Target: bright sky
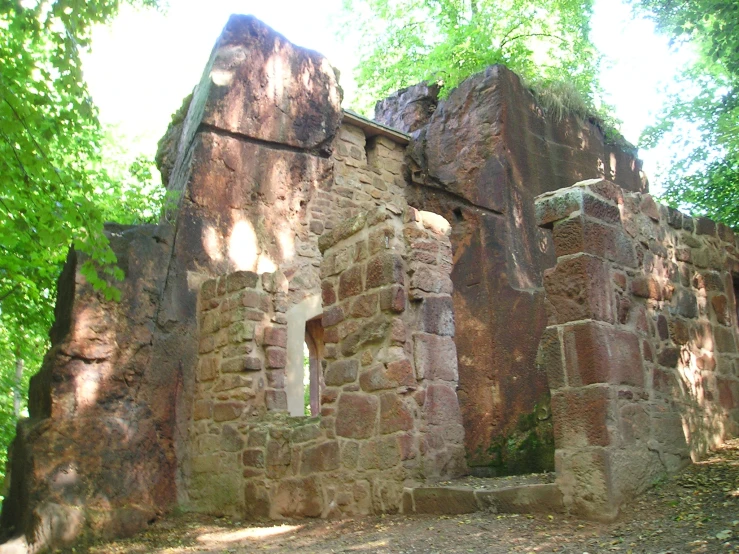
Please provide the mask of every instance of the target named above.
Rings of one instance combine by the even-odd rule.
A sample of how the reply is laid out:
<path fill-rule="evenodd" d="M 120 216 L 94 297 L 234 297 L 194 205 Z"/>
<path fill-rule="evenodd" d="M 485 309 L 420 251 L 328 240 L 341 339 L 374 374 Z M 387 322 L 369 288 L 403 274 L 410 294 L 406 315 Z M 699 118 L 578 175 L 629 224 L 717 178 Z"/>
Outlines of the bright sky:
<path fill-rule="evenodd" d="M 353 90 L 354 45 L 342 44 L 336 36 L 332 21 L 340 11 L 342 0 L 208 0 L 172 0 L 166 15 L 150 11 L 136 11 L 126 6 L 112 26 L 98 29 L 94 36 L 92 53 L 86 57 L 84 66 L 89 85 L 103 122 L 116 124 L 128 135 L 139 138 L 141 145 L 153 154 L 157 140 L 165 131 L 171 115 L 198 81 L 216 39 L 231 13 L 251 13 L 295 43 L 323 53 L 341 72 L 341 83 L 349 99 Z M 607 58 L 601 81 L 623 124 L 622 131 L 627 140 L 636 143 L 642 130 L 661 106 L 661 87 L 684 67 L 688 58 L 670 51 L 665 37 L 655 36 L 651 22 L 632 20 L 629 9 L 619 0 L 596 0 L 595 16 L 592 22 L 594 43 Z M 641 152 L 647 174 L 662 153 Z"/>

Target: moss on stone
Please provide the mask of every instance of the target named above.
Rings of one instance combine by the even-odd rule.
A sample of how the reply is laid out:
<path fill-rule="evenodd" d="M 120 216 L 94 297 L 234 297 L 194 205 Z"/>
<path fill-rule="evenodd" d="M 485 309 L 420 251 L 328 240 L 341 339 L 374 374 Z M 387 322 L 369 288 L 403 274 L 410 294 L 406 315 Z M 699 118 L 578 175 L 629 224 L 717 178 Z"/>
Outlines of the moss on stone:
<path fill-rule="evenodd" d="M 519 475 L 523 474 L 549 472 L 554 470 L 554 439 L 549 396 L 541 402 L 537 404 L 531 412 L 521 415 L 515 429 L 508 433 L 497 437 L 491 444 L 486 453 L 489 460 L 485 467 L 485 472 L 491 476 Z"/>

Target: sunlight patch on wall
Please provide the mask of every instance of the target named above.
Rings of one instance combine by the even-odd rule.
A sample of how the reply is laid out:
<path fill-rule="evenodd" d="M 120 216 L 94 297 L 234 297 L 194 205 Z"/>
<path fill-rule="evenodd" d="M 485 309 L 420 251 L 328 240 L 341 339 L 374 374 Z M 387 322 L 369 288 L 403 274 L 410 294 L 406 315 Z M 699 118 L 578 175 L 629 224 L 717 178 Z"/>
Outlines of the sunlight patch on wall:
<path fill-rule="evenodd" d="M 252 271 L 256 269 L 259 256 L 259 249 L 258 240 L 252 224 L 246 220 L 242 220 L 235 223 L 228 239 L 228 256 L 233 265 L 236 270 L 248 270 Z"/>

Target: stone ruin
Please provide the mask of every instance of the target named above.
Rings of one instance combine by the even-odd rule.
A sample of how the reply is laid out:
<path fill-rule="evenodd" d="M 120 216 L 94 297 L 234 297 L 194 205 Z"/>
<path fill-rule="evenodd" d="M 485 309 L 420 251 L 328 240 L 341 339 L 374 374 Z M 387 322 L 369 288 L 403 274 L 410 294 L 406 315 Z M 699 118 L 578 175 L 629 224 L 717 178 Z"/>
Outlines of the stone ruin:
<path fill-rule="evenodd" d="M 119 303 L 104 300 L 81 276 L 82 254 L 72 251 L 61 276 L 50 350 L 30 389 L 30 418 L 19 423 L 9 462 L 9 482 L 0 523 L 5 537 L 31 551 L 68 544 L 83 534 L 112 537 L 134 533 L 173 507 L 243 518 L 325 517 L 421 510 L 424 486 L 470 474 L 479 476 L 556 471 L 546 506 L 590 518 L 612 520 L 626 501 L 736 432 L 739 419 L 736 288 L 739 271 L 737 241 L 729 228 L 661 206 L 649 195 L 635 152 L 607 141 L 597 122 L 548 118 L 516 75 L 498 65 L 468 79 L 441 101 L 434 87 L 412 86 L 378 104 L 375 122 L 343 109 L 335 71 L 321 55 L 297 47 L 252 17 L 232 16 L 216 44 L 201 81 L 163 139 L 159 160 L 166 186 L 179 200 L 159 225 L 108 226 L 108 235 L 125 275 Z M 306 406 L 304 348 L 309 360 Z"/>

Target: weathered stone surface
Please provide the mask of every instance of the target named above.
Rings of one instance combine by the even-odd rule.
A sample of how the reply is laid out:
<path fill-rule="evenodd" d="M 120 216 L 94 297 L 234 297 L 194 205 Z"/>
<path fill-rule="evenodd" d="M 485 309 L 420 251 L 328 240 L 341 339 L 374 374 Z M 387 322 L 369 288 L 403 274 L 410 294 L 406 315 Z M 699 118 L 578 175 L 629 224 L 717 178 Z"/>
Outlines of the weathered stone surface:
<path fill-rule="evenodd" d="M 347 383 L 352 383 L 356 381 L 359 369 L 359 364 L 358 360 L 350 359 L 344 359 L 329 364 L 325 374 L 325 382 L 327 386 L 341 386 Z"/>
<path fill-rule="evenodd" d="M 53 345 L 39 373 L 31 379 L 29 405 L 31 419 L 20 422 L 9 463 L 10 489 L 5 496 L 0 524 L 4 532 L 24 533 L 30 541 L 60 547 L 75 540 L 93 512 L 107 511 L 109 517 L 97 528 L 101 534 L 132 533 L 146 525 L 147 517 L 175 501 L 175 461 L 172 450 L 175 389 L 158 390 L 145 384 L 176 378 L 164 368 L 152 368 L 152 338 L 156 331 L 156 292 L 163 286 L 167 265 L 151 263 L 167 257 L 167 242 L 171 242 L 171 229 L 165 226 L 130 227 L 110 225 L 106 232 L 126 278 L 116 286 L 121 290 L 121 303 L 103 301 L 78 271 L 85 258 L 72 250 L 59 280 L 55 323 L 50 333 Z M 79 526 L 66 529 L 64 536 L 43 536 L 52 524 L 53 506 L 72 509 L 79 515 Z M 88 489 L 101 493 L 94 498 L 87 496 Z M 198 413 L 207 416 L 207 406 Z M 78 511 L 81 503 L 88 511 Z"/>
<path fill-rule="evenodd" d="M 437 106 L 439 89 L 436 85 L 424 83 L 419 84 L 402 89 L 392 94 L 388 97 L 376 103 L 374 117 L 375 121 L 407 133 L 411 133 L 426 125 Z"/>
<path fill-rule="evenodd" d="M 453 336 L 455 332 L 454 311 L 452 299 L 450 296 L 424 297 L 421 308 L 422 330 L 428 333 L 447 336 Z"/>
<path fill-rule="evenodd" d="M 613 314 L 609 288 L 602 285 L 608 282 L 608 273 L 603 261 L 596 257 L 581 254 L 570 258 L 560 263 L 553 269 L 544 273 L 544 284 L 547 294 L 547 298 L 553 306 L 558 322 L 563 323 L 585 319 L 595 319 L 609 322 L 613 321 Z"/>
<path fill-rule="evenodd" d="M 70 538 L 84 528 L 115 534 L 135 530 L 185 495 L 197 509 L 214 514 L 256 517 L 333 516 L 398 509 L 404 480 L 450 478 L 466 471 L 465 458 L 481 471 L 493 471 L 495 445 L 517 443 L 519 427 L 533 427 L 545 446 L 556 436 L 559 479 L 568 507 L 583 514 L 606 513 L 659 476 L 654 468 L 672 470 L 731 430 L 737 413 L 736 342 L 732 272 L 738 268 L 733 234 L 726 228 L 676 214 L 601 178 L 605 173 L 631 191 L 644 188 L 634 156 L 605 144 L 598 128 L 570 117 L 559 123 L 545 119 L 515 76 L 494 67 L 466 82 L 434 111 L 399 95 L 383 109 L 406 125 L 418 126 L 406 158 L 403 139 L 349 115 L 338 132 L 338 94 L 332 72 L 319 56 L 297 49 L 249 18 L 232 18 L 182 123 L 181 139 L 170 143 L 170 188 L 180 193 L 179 209 L 167 211 L 177 232 L 114 230 L 114 249 L 126 274 L 121 305 L 107 304 L 72 271 L 63 276 L 52 350 L 32 386 L 31 421 L 21 424 L 3 522 L 31 532 L 53 514 L 70 522 Z M 284 411 L 301 391 L 301 366 L 291 333 L 304 333 L 311 352 L 311 410 L 322 418 L 293 419 Z M 113 447 L 80 452 L 88 437 Z M 534 195 L 577 182 L 576 186 L 534 202 Z M 75 485 L 61 480 L 73 472 L 81 477 Z M 85 491 L 102 491 L 103 501 Z"/>
<path fill-rule="evenodd" d="M 315 446 L 304 449 L 301 461 L 301 475 L 309 475 L 314 473 L 334 470 L 339 467 L 339 446 L 337 441 L 328 441 Z"/>
<path fill-rule="evenodd" d="M 334 71 L 326 59 L 316 53 L 296 47 L 284 38 L 252 16 L 235 15 L 230 18 L 217 42 L 201 87 L 208 82 L 207 99 L 203 108 L 203 123 L 218 129 L 262 140 L 306 149 L 319 148 L 326 149 L 340 122 L 340 104 L 341 96 Z M 201 90 L 196 97 L 205 93 Z M 310 88 L 304 85 L 310 81 Z"/>
<path fill-rule="evenodd" d="M 413 372 L 413 368 L 408 360 L 402 360 L 385 364 L 380 364 L 372 367 L 362 372 L 360 376 L 360 385 L 363 390 L 370 392 L 392 389 L 403 386 L 408 387 L 412 387 L 416 384 Z"/>
<path fill-rule="evenodd" d="M 452 338 L 424 333 L 416 333 L 414 337 L 415 368 L 419 379 L 437 379 L 456 382 L 458 379 L 456 346 Z"/>
<path fill-rule="evenodd" d="M 622 384 L 642 387 L 644 383 L 644 372 L 639 341 L 634 333 L 594 322 L 584 322 L 566 326 L 563 333 L 563 342 L 568 386 L 576 387 L 600 383 Z"/>
<path fill-rule="evenodd" d="M 367 277 L 366 286 L 367 290 L 386 285 L 390 285 L 403 282 L 403 262 L 401 257 L 396 254 L 384 253 L 377 255 L 369 260 L 367 264 Z"/>
<path fill-rule="evenodd" d="M 556 392 L 552 396 L 551 405 L 554 418 L 554 432 L 556 448 L 560 449 L 575 448 L 593 446 L 607 446 L 612 442 L 607 423 L 614 417 L 609 414 L 609 390 L 606 386 L 598 388 L 567 389 Z"/>
<path fill-rule="evenodd" d="M 355 331 L 349 334 L 343 341 L 341 345 L 341 350 L 344 356 L 351 356 L 357 353 L 363 347 L 367 345 L 384 339 L 390 326 L 390 321 L 382 315 L 378 315 L 370 320 Z"/>
<path fill-rule="evenodd" d="M 307 477 L 298 479 L 285 479 L 280 481 L 272 503 L 271 514 L 278 517 L 319 517 L 323 510 L 323 499 L 320 493 L 321 489 L 318 480 L 314 477 Z"/>
<path fill-rule="evenodd" d="M 376 397 L 359 394 L 345 393 L 339 397 L 336 424 L 336 434 L 343 437 L 360 439 L 367 438 L 373 434 L 375 429 L 379 403 Z"/>
<path fill-rule="evenodd" d="M 433 384 L 428 387 L 424 409 L 428 423 L 434 425 L 442 425 L 449 422 L 459 421 L 461 417 L 457 396 L 453 388 L 447 385 Z"/>
<path fill-rule="evenodd" d="M 414 417 L 403 398 L 393 393 L 383 393 L 380 398 L 380 433 L 385 434 L 393 433 L 399 431 L 413 429 Z"/>

